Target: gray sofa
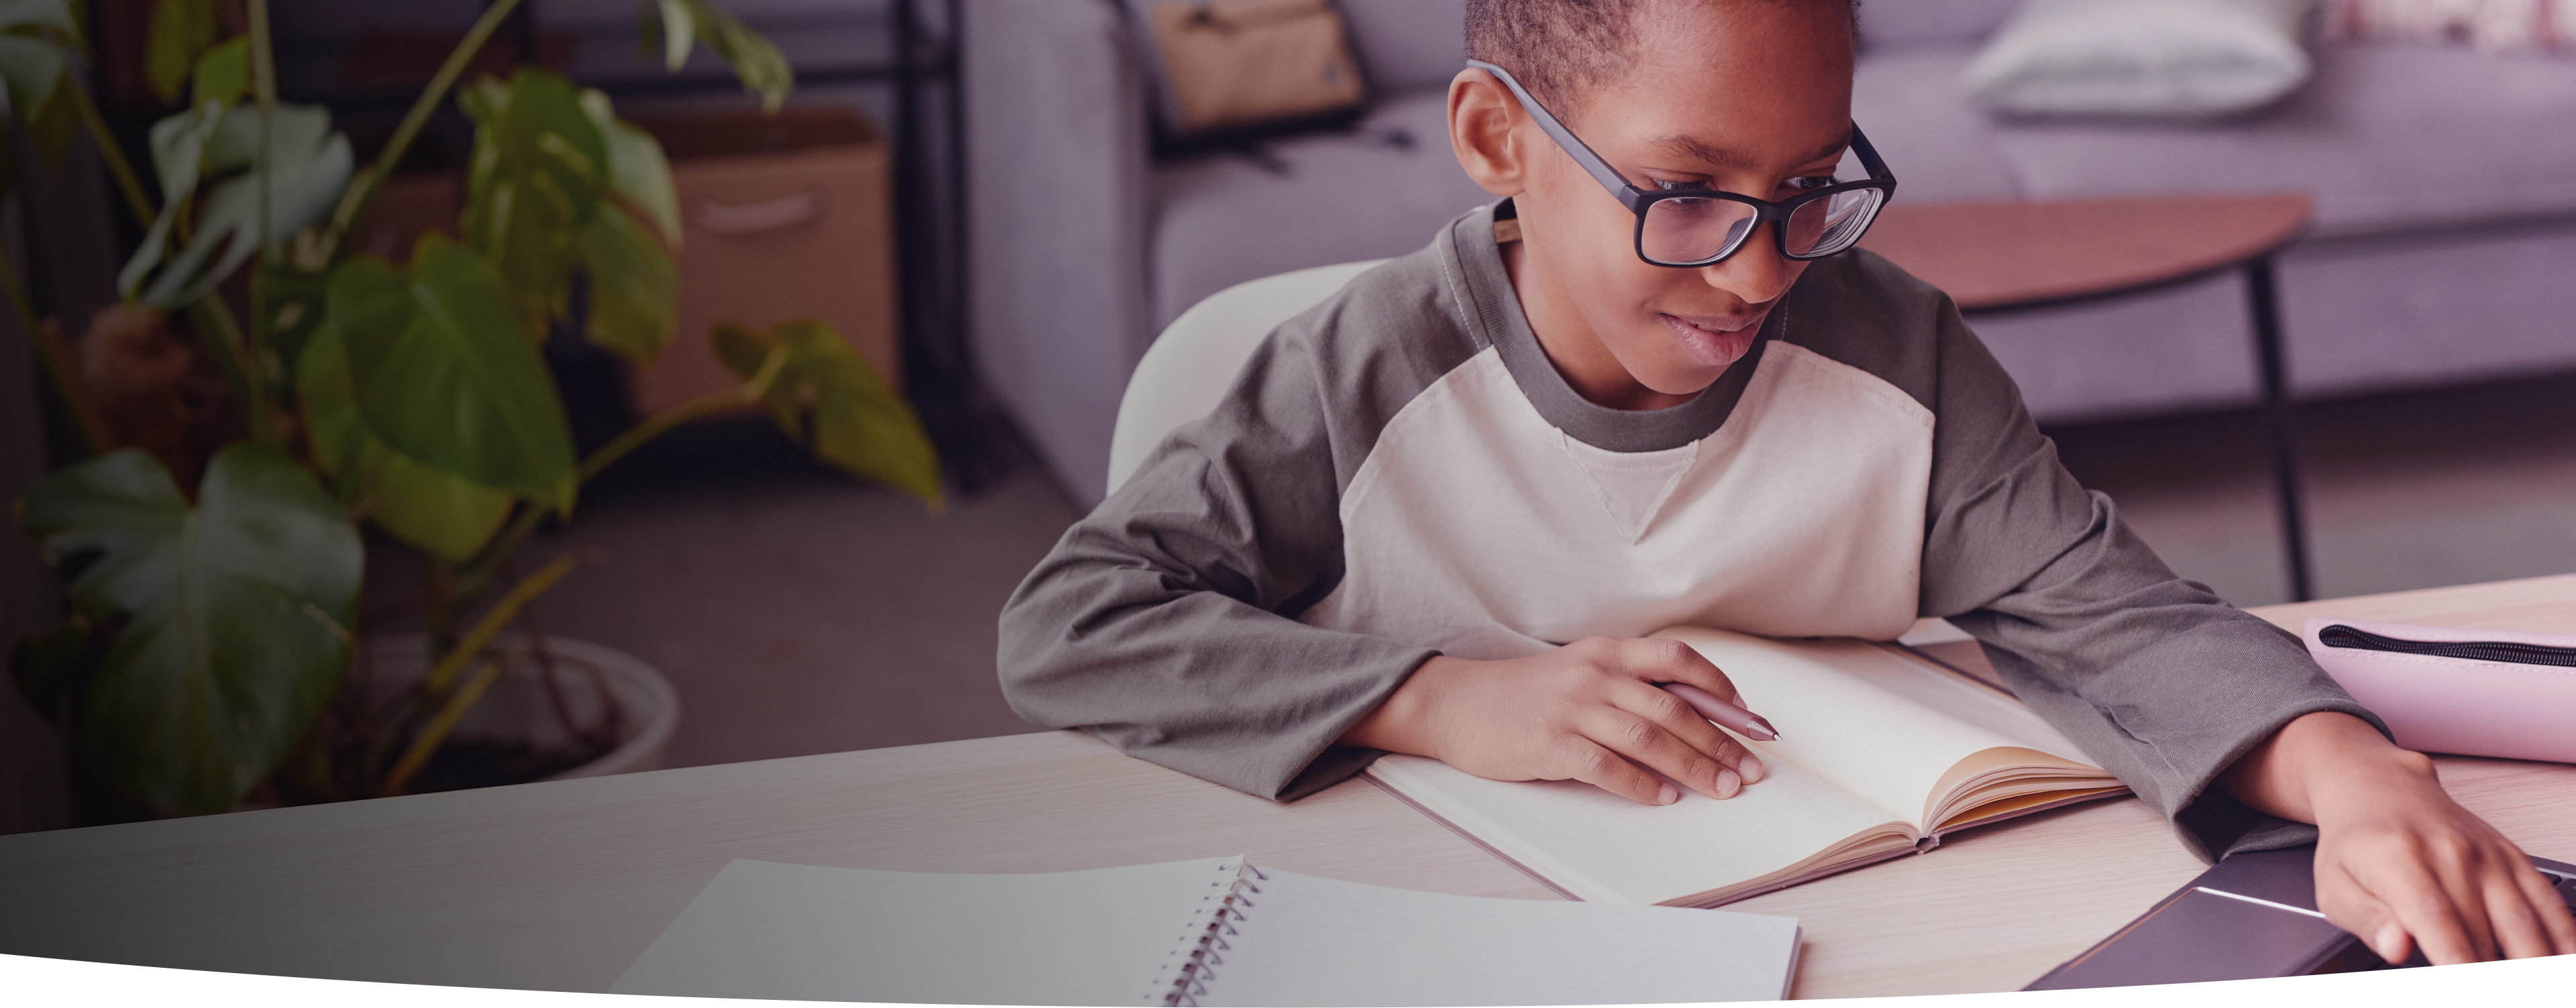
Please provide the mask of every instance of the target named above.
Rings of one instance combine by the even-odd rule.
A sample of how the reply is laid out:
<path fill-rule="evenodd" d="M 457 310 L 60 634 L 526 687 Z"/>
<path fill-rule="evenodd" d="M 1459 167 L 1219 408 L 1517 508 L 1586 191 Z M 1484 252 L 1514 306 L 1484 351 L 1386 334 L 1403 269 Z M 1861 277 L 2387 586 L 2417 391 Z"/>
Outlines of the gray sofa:
<path fill-rule="evenodd" d="M 2309 191 L 2318 207 L 2312 233 L 2279 264 L 2292 379 L 2300 395 L 2341 394 L 2576 368 L 2576 58 L 2498 56 L 2432 44 L 2315 44 L 2316 76 L 2288 101 L 2242 121 L 2206 126 L 2002 125 L 1966 105 L 1951 82 L 2016 0 L 1879 0 L 1866 8 L 1853 111 L 1898 175 L 1900 203 L 2230 191 Z M 986 379 L 1072 494 L 1086 504 L 1100 498 L 1115 412 L 1129 372 L 1159 329 L 1198 299 L 1232 284 L 1301 267 L 1402 254 L 1421 246 L 1440 223 L 1487 197 L 1458 170 L 1445 142 L 1444 85 L 1460 65 L 1460 0 L 1343 0 L 1351 32 L 1378 98 L 1356 128 L 1270 141 L 1259 156 L 1224 152 L 1160 161 L 1151 154 L 1148 50 L 1118 0 L 967 0 L 965 34 L 970 153 L 973 346 Z M 1976 328 L 2018 380 L 2044 423 L 2242 405 L 2256 394 L 2240 279 L 2230 275 L 2110 303 L 1979 318 Z"/>

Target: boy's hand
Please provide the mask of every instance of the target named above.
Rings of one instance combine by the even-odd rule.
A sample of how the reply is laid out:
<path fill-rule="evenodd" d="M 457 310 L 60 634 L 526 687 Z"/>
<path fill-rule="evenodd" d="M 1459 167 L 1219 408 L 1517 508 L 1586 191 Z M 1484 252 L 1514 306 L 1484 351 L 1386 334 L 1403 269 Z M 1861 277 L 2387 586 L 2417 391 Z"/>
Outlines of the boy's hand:
<path fill-rule="evenodd" d="M 1727 798 L 1766 775 L 1760 760 L 1656 682 L 1686 682 L 1740 706 L 1737 692 L 1721 671 L 1688 646 L 1677 641 L 1596 637 L 1528 658 L 1489 662 L 1435 656 L 1420 667 L 1373 713 L 1341 737 L 1344 744 L 1432 757 L 1475 775 L 1497 780 L 1578 779 L 1645 804 L 1669 804 L 1680 798 L 1667 777 L 1712 798 Z"/>
<path fill-rule="evenodd" d="M 2296 719 L 2230 769 L 2224 779 L 2230 791 L 2257 809 L 2320 826 L 2315 868 L 2319 907 L 2331 922 L 2351 932 L 2389 963 L 2401 961 L 2417 946 L 2433 964 L 2576 953 L 2576 925 L 2563 900 L 2513 843 L 2451 799 L 2439 784 L 2429 758 L 2395 748 L 2366 723 L 2347 715 L 2319 711 Z"/>

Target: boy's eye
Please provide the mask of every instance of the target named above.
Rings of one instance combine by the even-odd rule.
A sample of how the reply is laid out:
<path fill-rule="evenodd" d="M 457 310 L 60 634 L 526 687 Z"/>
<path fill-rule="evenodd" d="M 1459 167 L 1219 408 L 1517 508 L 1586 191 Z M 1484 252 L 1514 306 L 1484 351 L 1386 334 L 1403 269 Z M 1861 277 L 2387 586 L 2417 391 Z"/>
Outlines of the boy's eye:
<path fill-rule="evenodd" d="M 1803 191 L 1822 188 L 1835 184 L 1835 178 L 1829 175 L 1797 177 L 1787 180 L 1785 187 L 1795 191 Z"/>
<path fill-rule="evenodd" d="M 1688 190 L 1697 190 L 1709 188 L 1706 184 L 1701 182 L 1688 182 L 1657 179 L 1653 181 L 1657 189 L 1663 191 Z"/>

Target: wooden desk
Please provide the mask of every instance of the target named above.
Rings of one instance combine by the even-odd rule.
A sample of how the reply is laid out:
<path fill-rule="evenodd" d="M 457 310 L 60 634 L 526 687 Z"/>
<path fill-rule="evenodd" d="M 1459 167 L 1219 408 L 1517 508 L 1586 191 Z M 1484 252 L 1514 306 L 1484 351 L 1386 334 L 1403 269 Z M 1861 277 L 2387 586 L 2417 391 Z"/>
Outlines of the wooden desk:
<path fill-rule="evenodd" d="M 902 870 L 1036 872 L 1246 853 L 1264 865 L 1370 883 L 1481 895 L 1554 899 L 1549 891 L 1368 784 L 1355 780 L 1293 805 L 1274 805 L 1119 755 L 1082 735 L 1050 733 L 0 838 L 0 952 L 174 967 L 363 980 L 581 991 L 602 991 L 731 857 Z M 1807 998 L 2014 990 L 2113 929 L 2200 870 L 2161 821 L 2133 799 L 2063 809 L 1957 838 L 1936 850 L 1735 904 L 1738 909 L 1800 916 L 1808 939 L 1795 994 Z M 2315 613 L 2576 633 L 2576 575 L 2263 609 L 2286 627 Z M 2535 853 L 2576 861 L 2576 766 L 2444 757 L 2443 774 L 2461 800 Z"/>

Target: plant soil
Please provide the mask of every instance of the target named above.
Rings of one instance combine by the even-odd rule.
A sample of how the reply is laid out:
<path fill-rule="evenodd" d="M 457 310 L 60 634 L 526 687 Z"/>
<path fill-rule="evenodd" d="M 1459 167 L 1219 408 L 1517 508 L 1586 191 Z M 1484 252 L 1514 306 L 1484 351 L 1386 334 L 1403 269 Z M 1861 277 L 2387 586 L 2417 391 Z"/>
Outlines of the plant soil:
<path fill-rule="evenodd" d="M 405 788 L 405 793 L 425 793 L 533 782 L 606 755 L 609 749 L 577 744 L 561 748 L 539 748 L 527 740 L 486 737 L 453 737 L 438 749 Z"/>

